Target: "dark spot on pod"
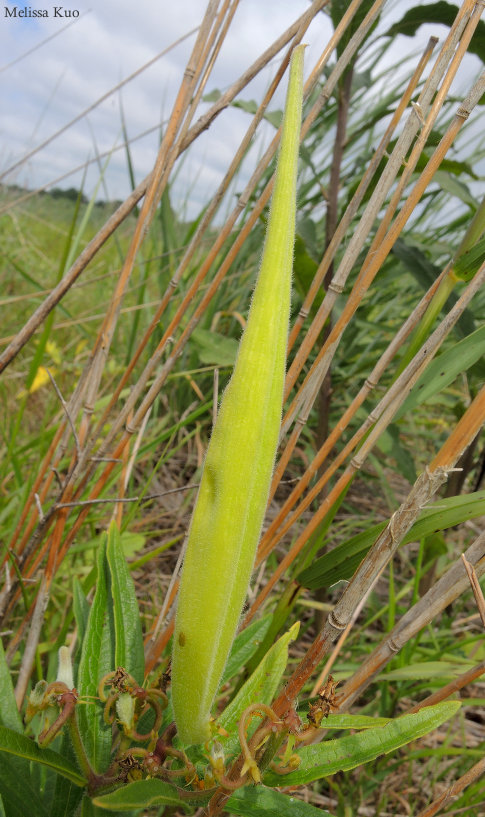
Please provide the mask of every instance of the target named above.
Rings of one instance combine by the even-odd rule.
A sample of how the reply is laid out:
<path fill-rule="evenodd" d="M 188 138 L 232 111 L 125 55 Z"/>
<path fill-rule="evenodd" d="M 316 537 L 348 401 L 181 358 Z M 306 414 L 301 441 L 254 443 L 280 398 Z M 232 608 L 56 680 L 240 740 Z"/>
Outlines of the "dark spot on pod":
<path fill-rule="evenodd" d="M 185 646 L 186 641 L 186 637 L 184 633 L 182 632 L 181 631 L 178 638 L 178 642 L 181 647 Z"/>

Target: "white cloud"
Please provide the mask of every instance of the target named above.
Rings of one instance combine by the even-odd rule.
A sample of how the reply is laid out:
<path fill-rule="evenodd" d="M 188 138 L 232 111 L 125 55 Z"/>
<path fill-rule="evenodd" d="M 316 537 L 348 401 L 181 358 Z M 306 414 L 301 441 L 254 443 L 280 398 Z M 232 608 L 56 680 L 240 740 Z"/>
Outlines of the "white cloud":
<path fill-rule="evenodd" d="M 84 0 L 68 0 L 62 8 L 81 12 L 78 22 L 61 31 L 72 18 L 54 18 L 51 0 L 34 0 L 27 8 L 49 10 L 49 18 L 0 18 L 0 43 L 1 65 L 6 65 L 57 32 L 61 34 L 0 73 L 0 127 L 1 171 L 5 169 L 88 107 L 119 82 L 200 23 L 205 7 L 205 0 L 138 0 L 126 4 L 115 0 L 103 0 L 91 8 Z M 156 131 L 131 146 L 138 181 L 152 168 L 159 143 L 159 123 L 169 115 L 195 36 L 184 41 L 123 88 L 121 92 L 128 134 L 131 138 L 152 127 Z M 307 9 L 309 0 L 242 0 L 206 89 L 227 88 L 293 20 Z M 93 131 L 98 151 L 109 151 L 122 136 L 118 94 L 113 95 L 89 114 L 89 125 L 84 117 L 27 162 L 20 173 L 16 170 L 7 181 L 20 181 L 32 187 L 45 184 L 94 156 Z M 190 158 L 182 167 L 178 182 L 181 197 L 190 189 L 197 207 L 220 181 L 250 121 L 246 114 L 233 109 L 224 112 L 192 149 Z M 111 196 L 123 197 L 130 191 L 124 151 L 112 155 L 106 177 Z M 304 38 L 309 44 L 306 57 L 307 72 L 327 39 L 331 28 L 326 15 L 319 14 Z M 266 68 L 241 95 L 246 99 L 259 98 L 275 68 Z M 95 184 L 98 172 L 94 165 L 88 173 L 88 194 Z M 402 37 L 401 51 L 416 49 L 416 43 Z M 80 184 L 80 172 L 62 183 L 67 186 Z M 284 82 L 271 106 L 282 106 Z M 407 4 L 400 0 L 393 15 L 400 17 Z M 268 125 L 263 130 L 265 143 L 272 132 Z M 418 38 L 423 42 L 430 32 Z M 250 172 L 243 169 L 244 180 Z"/>

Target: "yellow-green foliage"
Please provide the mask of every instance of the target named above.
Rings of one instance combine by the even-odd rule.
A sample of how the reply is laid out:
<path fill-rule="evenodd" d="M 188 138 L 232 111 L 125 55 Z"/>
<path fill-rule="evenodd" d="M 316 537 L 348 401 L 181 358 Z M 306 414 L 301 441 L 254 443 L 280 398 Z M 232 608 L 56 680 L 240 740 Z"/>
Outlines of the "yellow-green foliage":
<path fill-rule="evenodd" d="M 172 678 L 173 705 L 179 736 L 186 745 L 202 742 L 208 738 L 211 708 L 234 637 L 246 595 L 266 507 L 280 428 L 290 304 L 296 201 L 296 177 L 302 98 L 303 46 L 299 46 L 293 55 L 273 197 L 261 265 L 245 332 L 242 338 L 233 375 L 224 395 L 208 449 L 198 497 L 190 528 L 182 576 L 175 627 Z"/>

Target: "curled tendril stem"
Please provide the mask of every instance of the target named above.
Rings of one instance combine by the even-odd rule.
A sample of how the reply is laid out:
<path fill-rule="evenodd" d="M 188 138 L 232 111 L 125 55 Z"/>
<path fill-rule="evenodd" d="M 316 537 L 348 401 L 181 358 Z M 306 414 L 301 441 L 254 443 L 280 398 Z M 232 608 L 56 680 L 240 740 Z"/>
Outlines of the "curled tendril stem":
<path fill-rule="evenodd" d="M 261 703 L 255 703 L 247 708 L 244 712 L 240 720 L 238 728 L 241 748 L 244 759 L 244 764 L 241 770 L 240 776 L 243 777 L 249 771 L 255 783 L 261 782 L 261 774 L 257 763 L 249 747 L 246 736 L 246 731 L 248 723 L 254 716 L 268 717 L 270 720 L 270 724 L 259 731 L 259 741 L 258 746 L 262 745 L 268 734 L 274 731 L 275 727 L 281 727 L 283 723 L 271 708 L 265 704 Z"/>
<path fill-rule="evenodd" d="M 54 738 L 68 721 L 74 714 L 77 699 L 77 695 L 74 691 L 70 691 L 66 688 L 58 697 L 57 702 L 61 708 L 61 712 L 51 726 L 46 729 L 39 735 L 38 742 L 41 747 L 47 746 Z M 50 691 L 52 695 L 53 690 Z"/>

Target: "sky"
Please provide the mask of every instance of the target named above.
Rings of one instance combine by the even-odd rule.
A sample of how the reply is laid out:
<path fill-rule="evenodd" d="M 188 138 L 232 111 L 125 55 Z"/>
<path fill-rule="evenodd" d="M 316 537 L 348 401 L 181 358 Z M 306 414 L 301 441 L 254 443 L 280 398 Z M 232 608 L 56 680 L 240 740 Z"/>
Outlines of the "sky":
<path fill-rule="evenodd" d="M 161 123 L 167 119 L 196 36 L 189 33 L 200 24 L 205 8 L 205 0 L 97 0 L 69 0 L 62 6 L 56 6 L 48 0 L 35 0 L 25 7 L 6 0 L 0 10 L 0 175 L 131 74 L 166 49 L 167 53 L 50 143 L 3 177 L 3 181 L 32 189 L 48 184 L 64 187 L 81 186 L 82 170 L 56 181 L 62 175 L 101 154 L 108 153 L 123 141 L 120 107 L 122 106 L 130 140 L 149 129 L 150 134 L 133 142 L 131 148 L 137 183 L 151 170 L 158 149 Z M 222 50 L 206 89 L 226 89 L 294 19 L 308 7 L 308 0 L 241 0 Z M 185 203 L 189 218 L 197 212 L 217 186 L 250 120 L 247 114 L 233 108 L 221 115 L 180 164 L 174 186 L 174 196 Z M 125 198 L 130 189 L 125 150 L 113 150 L 97 198 Z M 319 14 L 304 38 L 308 45 L 305 58 L 308 73 L 331 30 L 327 15 Z M 398 39 L 399 56 L 417 49 L 433 32 L 442 38 L 446 31 L 443 26 L 424 26 L 415 41 L 402 37 Z M 257 98 L 265 88 L 276 66 L 269 66 L 241 96 L 245 99 Z M 90 196 L 99 181 L 99 170 L 95 160 L 90 166 L 83 186 Z M 399 18 L 410 4 L 404 0 L 393 0 L 389 20 Z M 265 124 L 257 151 L 272 135 L 271 125 Z M 285 82 L 273 105 L 282 106 Z M 33 16 L 33 11 L 46 10 L 48 17 Z M 31 16 L 17 16 L 20 9 L 31 10 Z M 248 176 L 250 161 L 242 172 L 243 181 Z M 183 36 L 184 40 L 171 48 Z"/>

